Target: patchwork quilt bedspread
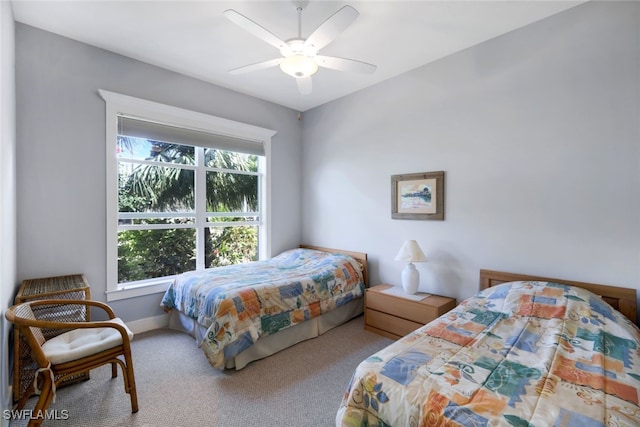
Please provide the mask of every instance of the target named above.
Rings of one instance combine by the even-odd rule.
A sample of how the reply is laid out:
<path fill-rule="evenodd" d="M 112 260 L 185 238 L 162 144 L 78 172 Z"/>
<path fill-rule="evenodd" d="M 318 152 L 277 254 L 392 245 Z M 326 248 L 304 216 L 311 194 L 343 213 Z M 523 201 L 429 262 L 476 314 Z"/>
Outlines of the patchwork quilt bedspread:
<path fill-rule="evenodd" d="M 464 301 L 455 309 L 363 361 L 355 370 L 336 417 L 337 426 L 575 426 L 640 426 L 640 329 L 596 295 L 582 289 L 546 282 L 512 282 L 487 289 L 477 296 Z"/>
<path fill-rule="evenodd" d="M 268 260 L 209 269 L 202 272 L 192 272 L 179 275 L 163 296 L 161 305 L 165 311 L 177 309 L 208 329 L 202 346 L 210 362 L 214 367 L 223 368 L 227 360 L 234 357 L 262 337 L 323 314 L 363 296 L 365 287 L 360 266 L 352 257 L 308 249 L 292 249 Z"/>

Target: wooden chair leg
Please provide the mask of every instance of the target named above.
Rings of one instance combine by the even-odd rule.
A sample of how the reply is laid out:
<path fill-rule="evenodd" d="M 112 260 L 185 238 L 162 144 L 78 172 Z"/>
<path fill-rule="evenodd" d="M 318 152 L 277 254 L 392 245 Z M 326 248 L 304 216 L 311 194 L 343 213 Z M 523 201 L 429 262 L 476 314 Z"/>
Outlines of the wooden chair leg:
<path fill-rule="evenodd" d="M 41 425 L 44 420 L 47 408 L 48 409 L 53 397 L 53 393 L 52 382 L 50 378 L 47 374 L 44 374 L 42 388 L 40 392 L 40 396 L 38 400 L 32 413 L 32 418 L 29 420 L 28 427 L 37 427 Z"/>
<path fill-rule="evenodd" d="M 126 370 L 123 370 L 123 375 L 125 382 L 125 386 L 130 396 L 131 401 L 132 413 L 138 412 L 138 406 L 136 386 L 132 360 L 130 353 L 125 353 L 125 362 Z"/>
<path fill-rule="evenodd" d="M 26 403 L 30 398 L 33 394 L 34 390 L 33 382 L 31 382 L 29 386 L 24 392 L 22 396 L 18 402 L 15 408 L 15 410 L 19 411 L 23 409 Z"/>
<path fill-rule="evenodd" d="M 112 378 L 116 378 L 117 376 L 117 363 L 113 362 L 111 363 L 112 371 Z"/>

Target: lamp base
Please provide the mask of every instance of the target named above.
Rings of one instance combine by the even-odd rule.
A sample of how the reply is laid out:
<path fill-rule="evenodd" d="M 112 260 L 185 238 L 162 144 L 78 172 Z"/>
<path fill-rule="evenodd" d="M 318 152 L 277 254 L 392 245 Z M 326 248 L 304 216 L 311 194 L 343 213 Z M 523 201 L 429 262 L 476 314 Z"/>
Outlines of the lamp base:
<path fill-rule="evenodd" d="M 402 272 L 402 286 L 405 293 L 410 294 L 414 294 L 418 291 L 419 285 L 419 273 L 412 262 L 409 262 Z"/>

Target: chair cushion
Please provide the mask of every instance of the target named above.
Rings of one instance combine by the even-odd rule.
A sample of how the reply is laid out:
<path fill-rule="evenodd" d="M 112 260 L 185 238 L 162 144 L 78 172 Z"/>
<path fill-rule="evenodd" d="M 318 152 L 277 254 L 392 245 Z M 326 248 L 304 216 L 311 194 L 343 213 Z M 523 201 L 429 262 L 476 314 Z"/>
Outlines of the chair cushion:
<path fill-rule="evenodd" d="M 108 327 L 102 328 L 82 328 L 69 331 L 55 337 L 45 342 L 42 346 L 43 351 L 52 364 L 59 364 L 79 359 L 117 346 L 122 344 L 122 337 L 117 329 Z M 126 328 L 129 339 L 133 339 L 133 334 L 120 318 L 110 319 L 109 322 L 116 323 Z"/>

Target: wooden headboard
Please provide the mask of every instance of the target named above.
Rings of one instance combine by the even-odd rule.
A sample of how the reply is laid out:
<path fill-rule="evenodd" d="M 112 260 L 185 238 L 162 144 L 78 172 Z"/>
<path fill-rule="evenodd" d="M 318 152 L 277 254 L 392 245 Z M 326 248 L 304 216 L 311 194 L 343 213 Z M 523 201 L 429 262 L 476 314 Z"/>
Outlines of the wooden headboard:
<path fill-rule="evenodd" d="M 628 318 L 635 324 L 637 321 L 637 309 L 636 290 L 634 289 L 605 285 L 550 278 L 489 270 L 480 270 L 480 289 L 482 290 L 502 283 L 514 281 L 543 281 L 559 283 L 578 287 L 586 289 L 600 296 L 605 301 Z"/>
<path fill-rule="evenodd" d="M 362 270 L 364 282 L 366 287 L 369 287 L 368 277 L 368 270 L 367 255 L 366 253 L 349 251 L 339 249 L 335 249 L 310 245 L 302 245 L 302 244 L 298 246 L 301 248 L 313 249 L 326 252 L 337 253 L 348 255 L 355 259 L 362 266 Z"/>

